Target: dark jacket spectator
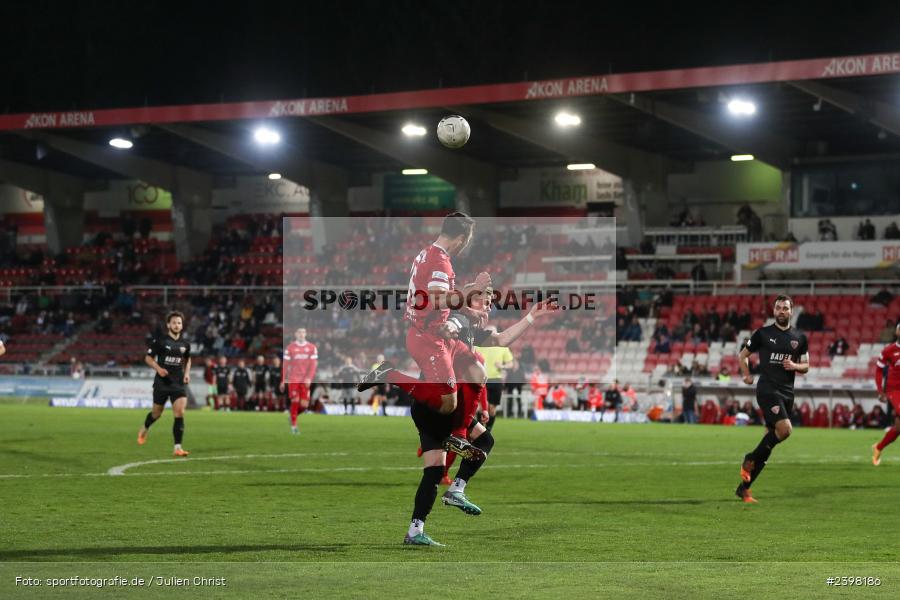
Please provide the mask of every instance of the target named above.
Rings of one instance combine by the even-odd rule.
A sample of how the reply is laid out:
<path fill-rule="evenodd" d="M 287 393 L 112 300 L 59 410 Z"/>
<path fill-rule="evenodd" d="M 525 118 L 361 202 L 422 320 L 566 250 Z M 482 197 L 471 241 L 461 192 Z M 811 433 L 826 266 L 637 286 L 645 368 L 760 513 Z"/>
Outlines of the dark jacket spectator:
<path fill-rule="evenodd" d="M 876 404 L 871 411 L 866 417 L 866 427 L 882 429 L 886 428 L 890 424 L 890 420 L 885 412 L 880 405 Z"/>
<path fill-rule="evenodd" d="M 849 345 L 846 339 L 841 337 L 836 340 L 829 346 L 828 351 L 829 355 L 833 358 L 835 356 L 842 356 L 846 355 L 849 349 Z"/>
<path fill-rule="evenodd" d="M 879 342 L 883 344 L 889 344 L 895 341 L 895 325 L 890 319 L 886 320 L 886 324 L 879 337 Z"/>
<path fill-rule="evenodd" d="M 877 304 L 882 305 L 886 307 L 890 305 L 893 299 L 893 294 L 885 288 L 884 288 L 871 298 L 870 302 L 873 304 Z"/>

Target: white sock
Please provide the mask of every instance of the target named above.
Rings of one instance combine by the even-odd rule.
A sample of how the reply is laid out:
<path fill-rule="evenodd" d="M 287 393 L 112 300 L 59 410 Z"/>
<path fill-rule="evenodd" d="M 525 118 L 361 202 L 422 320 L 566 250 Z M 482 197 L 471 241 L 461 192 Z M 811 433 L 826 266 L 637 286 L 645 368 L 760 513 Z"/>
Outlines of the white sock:
<path fill-rule="evenodd" d="M 424 532 L 424 521 L 417 519 L 413 519 L 410 525 L 408 532 L 408 537 L 413 537 Z"/>
<path fill-rule="evenodd" d="M 448 492 L 464 492 L 467 482 L 458 477 L 453 480 L 452 485 L 448 488 Z"/>
<path fill-rule="evenodd" d="M 174 449 L 177 450 L 181 450 L 182 448 L 181 444 L 175 444 Z"/>

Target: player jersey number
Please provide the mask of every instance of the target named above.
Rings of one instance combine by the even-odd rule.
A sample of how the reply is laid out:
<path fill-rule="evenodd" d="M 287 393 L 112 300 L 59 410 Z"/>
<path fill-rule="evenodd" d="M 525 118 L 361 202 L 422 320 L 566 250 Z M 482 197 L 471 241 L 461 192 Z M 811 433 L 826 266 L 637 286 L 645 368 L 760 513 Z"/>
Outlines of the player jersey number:
<path fill-rule="evenodd" d="M 413 307 L 416 299 L 415 279 L 417 272 L 418 265 L 424 262 L 427 250 L 422 250 L 413 261 L 409 283 L 407 301 L 407 312 L 412 315 L 414 311 Z"/>

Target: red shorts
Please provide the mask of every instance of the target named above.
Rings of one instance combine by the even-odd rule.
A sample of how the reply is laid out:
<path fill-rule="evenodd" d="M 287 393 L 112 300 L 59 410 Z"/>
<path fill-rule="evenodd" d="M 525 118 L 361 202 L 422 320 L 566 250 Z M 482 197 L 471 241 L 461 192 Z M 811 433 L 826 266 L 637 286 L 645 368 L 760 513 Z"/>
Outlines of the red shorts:
<path fill-rule="evenodd" d="M 439 390 L 441 395 L 455 393 L 457 388 L 457 380 L 454 365 L 458 367 L 463 366 L 476 360 L 474 353 L 467 345 L 459 340 L 446 339 L 439 335 L 411 327 L 408 331 L 406 341 L 407 351 L 414 360 L 423 374 L 425 382 L 436 386 Z"/>
<path fill-rule="evenodd" d="M 888 400 L 892 406 L 894 411 L 895 415 L 900 415 L 900 390 L 894 390 L 896 391 L 887 392 L 887 396 Z"/>
<path fill-rule="evenodd" d="M 309 388 L 306 384 L 300 383 L 288 383 L 288 396 L 292 402 L 299 401 L 309 401 L 310 397 Z"/>
<path fill-rule="evenodd" d="M 468 430 L 475 420 L 478 410 L 482 405 L 487 392 L 485 386 L 471 383 L 460 383 L 458 390 L 457 407 L 453 415 L 453 427 L 452 434 L 458 437 L 466 438 Z M 484 357 L 479 353 L 474 351 L 474 356 L 479 363 L 484 364 Z"/>

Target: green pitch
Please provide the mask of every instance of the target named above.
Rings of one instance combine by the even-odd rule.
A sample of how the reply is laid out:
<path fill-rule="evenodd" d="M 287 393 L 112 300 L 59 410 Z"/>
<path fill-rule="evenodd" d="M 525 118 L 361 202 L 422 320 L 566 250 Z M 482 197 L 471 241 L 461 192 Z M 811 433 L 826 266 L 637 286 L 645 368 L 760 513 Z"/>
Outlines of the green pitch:
<path fill-rule="evenodd" d="M 485 513 L 475 518 L 436 503 L 425 530 L 447 548 L 416 548 L 402 545 L 421 468 L 414 427 L 409 419 L 301 415 L 302 436 L 291 436 L 286 415 L 188 412 L 184 447 L 193 453 L 189 459 L 172 460 L 171 411 L 153 426 L 147 445 L 138 448 L 135 438 L 145 412 L 1 405 L 0 422 L 0 597 L 46 598 L 145 597 L 423 598 L 465 594 L 475 597 L 617 598 L 776 597 L 896 597 L 900 592 L 900 544 L 896 543 L 900 494 L 900 444 L 887 450 L 881 467 L 871 467 L 869 451 L 881 432 L 800 429 L 778 449 L 754 489 L 759 505 L 743 505 L 733 495 L 741 456 L 758 442 L 763 429 L 668 425 L 598 425 L 497 420 L 495 452 L 465 492 Z M 48 587 L 47 578 L 116 578 L 130 580 L 125 587 Z M 826 577 L 880 577 L 879 587 L 829 587 Z M 225 578 L 226 587 L 194 584 L 194 577 Z M 163 587 L 155 577 L 185 579 L 186 585 Z M 16 577 L 41 579 L 42 587 L 16 585 Z"/>

